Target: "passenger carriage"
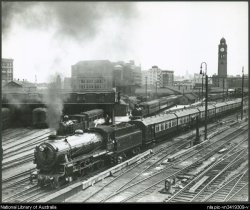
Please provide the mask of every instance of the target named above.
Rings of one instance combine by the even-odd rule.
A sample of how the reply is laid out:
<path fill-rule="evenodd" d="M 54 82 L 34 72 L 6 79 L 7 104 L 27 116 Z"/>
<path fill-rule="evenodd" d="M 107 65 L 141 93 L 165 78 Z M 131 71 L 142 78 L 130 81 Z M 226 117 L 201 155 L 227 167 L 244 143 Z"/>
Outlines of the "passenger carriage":
<path fill-rule="evenodd" d="M 184 129 L 191 126 L 195 124 L 194 119 L 197 117 L 195 116 L 199 116 L 199 110 L 194 108 L 195 109 L 185 109 L 181 111 L 177 111 L 175 114 L 178 120 L 178 125 L 177 123 L 178 129 L 178 130 L 180 129 Z"/>
<path fill-rule="evenodd" d="M 229 101 L 225 102 L 228 104 L 228 109 L 231 110 L 235 110 L 241 107 L 241 100 L 236 100 L 238 101 Z"/>
<path fill-rule="evenodd" d="M 128 121 L 130 122 L 129 123 L 137 126 L 142 132 L 142 139 L 143 139 L 142 143 L 142 147 L 145 147 L 152 143 L 154 140 L 154 125 L 153 125 L 151 120 L 148 120 L 152 118 L 153 117 L 147 117 L 149 118 L 145 118 L 141 120 Z"/>
<path fill-rule="evenodd" d="M 218 103 L 214 105 L 216 109 L 216 117 L 219 117 L 225 115 L 225 114 L 227 110 L 227 106 L 226 102 L 220 102 L 222 103 Z"/>
<path fill-rule="evenodd" d="M 216 115 L 216 107 L 213 105 L 208 105 L 207 108 L 207 119 L 210 120 L 210 119 L 215 117 Z M 199 117 L 200 121 L 200 122 L 204 122 L 205 120 L 205 106 L 200 106 L 202 107 L 197 107 L 198 111 L 199 109 L 200 115 Z"/>
<path fill-rule="evenodd" d="M 156 140 L 160 140 L 163 136 L 167 138 L 173 135 L 171 134 L 177 131 L 177 119 L 176 115 L 172 114 L 167 114 L 169 115 L 163 114 L 165 115 L 160 115 L 156 117 L 157 118 L 151 120 L 151 124 L 152 122 L 154 125 L 154 137 Z"/>
<path fill-rule="evenodd" d="M 169 105 L 169 101 L 168 97 L 163 97 L 159 99 L 160 107 L 160 109 L 163 109 L 168 107 Z"/>
<path fill-rule="evenodd" d="M 88 111 L 80 113 L 85 116 L 86 124 L 87 122 L 87 127 L 95 127 L 96 123 L 95 120 L 102 119 L 104 119 L 104 111 L 101 109 L 95 109 Z"/>
<path fill-rule="evenodd" d="M 154 113 L 158 111 L 159 111 L 160 107 L 159 100 L 154 100 L 149 102 L 148 102 L 144 105 L 145 109 L 146 110 L 147 110 L 145 114 L 147 115 L 148 113 L 149 115 Z M 143 116 L 145 116 L 144 114 Z"/>

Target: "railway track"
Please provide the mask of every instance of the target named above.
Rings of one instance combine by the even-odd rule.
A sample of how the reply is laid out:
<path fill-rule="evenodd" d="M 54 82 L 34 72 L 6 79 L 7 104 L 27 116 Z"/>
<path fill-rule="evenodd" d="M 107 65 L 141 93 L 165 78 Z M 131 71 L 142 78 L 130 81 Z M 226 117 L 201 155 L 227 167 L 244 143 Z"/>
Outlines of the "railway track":
<path fill-rule="evenodd" d="M 121 173 L 115 177 L 112 181 L 102 186 L 102 188 L 95 192 L 91 194 L 86 198 L 85 197 L 84 202 L 88 200 L 99 193 L 102 189 L 103 190 L 112 183 L 119 179 L 125 175 L 127 176 L 124 179 L 126 180 L 122 182 L 118 182 L 123 185 L 119 188 L 121 188 L 125 186 L 128 183 L 132 181 L 145 172 L 157 164 L 171 154 L 175 153 L 174 152 L 184 148 L 189 144 L 189 141 L 184 142 L 184 144 L 182 140 L 178 140 L 180 141 L 173 143 L 175 144 L 168 145 L 157 150 L 148 158 L 147 158 L 140 162 L 134 165 L 130 168 L 129 169 L 125 169 L 125 171 L 121 171 Z"/>
<path fill-rule="evenodd" d="M 248 189 L 249 189 L 248 187 L 248 183 L 245 184 L 230 197 L 225 201 L 233 202 L 238 201 L 238 202 L 241 201 L 248 201 L 249 197 L 250 196 L 247 196 L 249 192 Z"/>
<path fill-rule="evenodd" d="M 2 170 L 4 170 L 9 169 L 14 167 L 19 166 L 25 163 L 30 162 L 33 160 L 34 156 L 33 151 L 32 153 L 19 158 L 18 158 L 8 161 L 2 163 Z"/>
<path fill-rule="evenodd" d="M 3 131 L 2 136 L 3 143 L 4 142 L 10 140 L 24 134 L 29 132 L 31 130 L 27 128 L 17 128 L 15 129 L 10 129 Z"/>
<path fill-rule="evenodd" d="M 24 139 L 28 138 L 28 140 L 31 139 L 30 136 L 35 136 L 36 133 L 42 134 L 46 133 L 48 134 L 49 132 L 47 128 L 44 133 L 43 130 L 39 130 L 35 129 L 33 130 L 29 130 L 23 134 L 18 134 L 18 135 L 7 140 L 3 141 L 2 145 L 7 148 L 10 146 L 8 145 L 15 146 L 16 143 L 22 142 L 22 139 Z"/>
<path fill-rule="evenodd" d="M 239 150 L 235 147 L 228 152 L 221 158 L 210 166 L 204 171 L 196 177 L 183 188 L 175 194 L 165 201 L 168 202 L 199 202 L 207 196 L 214 192 L 217 186 L 225 180 L 225 178 L 237 168 L 237 165 L 247 160 L 247 155 L 245 155 L 247 149 L 243 149 Z M 234 150 L 234 153 L 227 155 Z"/>
<path fill-rule="evenodd" d="M 249 173 L 248 169 L 243 171 L 226 182 L 226 183 L 218 185 L 218 188 L 212 193 L 203 199 L 202 202 L 217 202 L 236 201 L 247 201 L 241 198 L 244 196 L 239 196 L 238 192 L 245 188 L 248 190 L 248 184 L 249 176 L 248 178 Z M 242 195 L 246 195 L 249 193 L 245 193 Z M 238 195 L 235 197 L 234 199 L 234 195 Z M 229 199 L 231 198 L 232 200 Z"/>
<path fill-rule="evenodd" d="M 30 174 L 33 170 L 34 169 L 30 169 L 26 171 L 20 173 L 4 179 L 2 179 L 2 188 L 3 190 L 9 188 L 14 187 L 18 187 L 18 184 L 25 182 L 29 180 Z"/>
<path fill-rule="evenodd" d="M 179 175 L 180 174 L 186 174 L 187 172 L 188 171 L 193 170 L 200 166 L 200 165 L 203 161 L 208 159 L 212 157 L 215 153 L 217 150 L 218 152 L 220 148 L 221 150 L 221 146 L 226 144 L 223 144 L 220 146 L 215 147 L 206 153 L 205 154 L 204 148 L 202 152 L 198 154 L 202 156 L 203 157 L 196 160 L 189 165 L 186 166 L 181 164 L 189 159 L 192 156 L 194 156 L 194 154 L 189 155 L 188 157 L 184 157 L 171 165 L 160 171 L 152 175 L 133 183 L 131 183 L 119 191 L 114 192 L 112 196 L 112 194 L 101 201 L 102 202 L 129 202 L 144 201 L 143 198 L 159 189 L 161 189 L 164 185 L 164 181 L 168 178 L 175 177 Z M 191 176 L 187 179 L 192 179 L 193 177 Z"/>
<path fill-rule="evenodd" d="M 39 190 L 39 187 L 37 186 L 31 186 L 23 190 L 8 197 L 3 200 L 3 202 L 19 202 L 19 198 L 20 199 L 28 195 L 35 193 Z"/>
<path fill-rule="evenodd" d="M 173 147 L 177 150 L 177 146 L 178 144 L 180 149 L 180 147 L 184 147 L 189 144 L 190 140 L 192 137 L 192 135 L 190 135 L 188 136 L 184 143 L 183 140 L 184 139 L 181 139 L 174 143 L 176 144 L 172 145 L 169 145 L 172 143 L 168 142 L 165 142 L 166 146 L 162 147 L 162 146 L 159 147 L 159 151 L 162 151 L 167 148 Z M 36 196 L 36 199 L 32 198 L 26 198 L 25 200 L 29 201 L 30 202 L 37 200 L 42 197 L 46 195 L 43 192 L 41 196 L 40 197 L 38 192 L 37 191 L 35 198 Z M 47 195 L 49 195 L 51 193 L 51 189 L 48 193 L 47 191 Z M 22 181 L 28 181 L 28 178 L 26 178 Z M 83 178 L 86 179 L 86 178 L 87 177 Z M 32 197 L 34 197 L 33 195 Z"/>
<path fill-rule="evenodd" d="M 35 192 L 36 196 L 31 195 L 33 196 L 33 198 L 29 197 L 31 198 L 22 198 L 25 203 L 26 201 L 26 200 L 30 202 L 30 201 L 34 201 L 39 199 L 39 196 L 42 197 L 47 195 L 51 193 L 52 192 L 46 192 L 46 193 L 41 191 L 36 193 Z M 21 163 L 15 163 L 15 161 L 11 162 L 13 161 L 8 161 L 6 165 L 4 166 L 7 167 L 3 169 L 7 169 L 18 165 Z M 26 148 L 26 147 L 22 145 L 21 147 L 22 151 L 20 151 L 17 149 L 14 150 L 16 154 L 19 151 L 18 155 L 19 154 L 20 154 L 24 152 Z M 184 147 L 183 139 L 181 140 L 183 144 L 182 146 L 180 144 L 180 148 L 183 146 Z M 147 165 L 148 169 L 145 170 L 145 172 L 150 168 L 151 168 L 154 166 L 150 167 Z M 25 182 L 29 181 L 25 178 L 23 180 L 24 182 L 27 181 Z M 21 157 L 20 159 L 17 159 L 17 161 L 21 161 Z M 11 167 L 8 167 L 8 163 L 9 165 Z M 187 144 L 188 144 L 188 140 L 187 143 L 184 143 Z M 29 150 L 31 149 L 28 149 L 25 151 Z M 13 183 L 12 186 L 14 186 Z M 33 150 L 32 153 L 33 155 Z M 27 159 L 29 158 L 28 156 Z M 20 179 L 19 181 L 21 182 Z M 144 173 L 143 171 L 142 173 Z M 10 184 L 9 186 L 11 186 Z M 20 196 L 19 198 L 21 198 Z M 29 192 L 29 189 L 28 190 Z"/>
<path fill-rule="evenodd" d="M 4 157 L 6 157 L 10 156 L 10 153 L 16 153 L 23 149 L 27 148 L 27 145 L 31 145 L 30 143 L 31 141 L 33 145 L 34 144 L 42 140 L 45 140 L 48 136 L 50 132 L 48 131 L 44 132 L 42 134 L 30 136 L 26 136 L 21 142 L 21 140 L 14 143 L 16 144 L 10 144 L 3 146 L 3 152 Z"/>
<path fill-rule="evenodd" d="M 166 172 L 170 170 L 170 166 L 166 168 L 165 168 L 160 165 L 155 167 L 153 171 L 146 171 L 151 168 L 154 168 L 149 165 L 143 169 L 147 169 L 145 170 L 141 170 L 141 173 L 138 173 L 138 171 L 131 169 L 132 170 L 128 172 L 135 175 L 131 177 L 126 172 L 126 171 L 122 173 L 124 174 L 119 175 L 112 180 L 108 182 L 109 181 L 103 181 L 108 183 L 103 183 L 99 185 L 97 183 L 96 187 L 97 189 L 82 200 L 84 202 L 94 202 L 99 201 L 103 202 L 108 201 L 115 202 L 121 200 L 120 198 L 119 200 L 119 194 L 123 194 L 126 198 L 125 192 L 130 188 L 134 188 L 132 187 L 137 186 L 141 183 L 145 182 L 144 187 L 149 185 L 153 182 L 154 182 Z M 137 188 L 130 191 L 138 192 L 141 190 Z M 173 167 L 178 162 L 173 162 L 175 163 L 169 164 Z M 217 150 L 228 142 L 227 140 L 226 143 L 225 143 L 219 147 L 216 148 Z M 114 199 L 111 198 L 118 197 L 118 200 Z M 231 139 L 235 136 L 231 134 Z M 127 179 L 123 177 L 129 177 L 128 179 Z M 228 136 L 223 139 L 225 140 Z M 180 160 L 179 162 L 183 161 L 184 160 Z M 137 169 L 137 166 L 134 167 Z M 191 154 L 191 156 L 193 155 L 195 154 Z M 120 178 L 122 177 L 124 178 L 122 179 Z M 246 130 L 243 131 L 246 132 Z M 237 130 L 236 133 L 238 132 Z"/>
<path fill-rule="evenodd" d="M 60 189 L 52 189 L 48 186 L 43 187 L 45 188 L 40 188 L 36 183 L 30 184 L 31 183 L 26 181 L 27 184 L 26 189 L 20 191 L 19 189 L 17 193 L 8 197 L 3 200 L 5 202 L 9 202 L 9 201 L 21 203 L 26 203 L 35 202 L 58 191 Z M 107 166 L 106 168 L 97 170 L 97 171 L 90 173 L 87 175 L 63 186 L 61 189 L 65 188 L 77 182 L 85 180 L 99 173 L 104 170 L 108 169 Z"/>

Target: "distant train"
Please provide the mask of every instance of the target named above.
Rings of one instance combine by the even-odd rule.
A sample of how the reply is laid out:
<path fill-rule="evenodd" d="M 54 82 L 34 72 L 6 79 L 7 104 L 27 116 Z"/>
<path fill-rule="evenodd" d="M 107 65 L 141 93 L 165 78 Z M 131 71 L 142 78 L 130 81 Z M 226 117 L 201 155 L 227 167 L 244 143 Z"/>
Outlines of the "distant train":
<path fill-rule="evenodd" d="M 91 171 L 95 168 L 100 168 L 105 164 L 109 164 L 113 165 L 119 163 L 125 159 L 137 154 L 142 150 L 146 149 L 150 145 L 164 139 L 168 139 L 173 134 L 179 133 L 183 130 L 195 125 L 195 118 L 198 117 L 200 122 L 204 122 L 205 114 L 205 107 L 199 107 L 180 111 L 175 113 L 163 114 L 136 120 L 114 126 L 107 126 L 101 125 L 84 131 L 80 130 L 75 131 L 75 135 L 64 138 L 55 137 L 44 142 L 35 148 L 34 157 L 34 162 L 37 168 L 37 175 L 38 183 L 41 187 L 45 185 L 49 185 L 55 189 L 65 182 L 69 182 L 79 176 L 83 176 Z M 208 120 L 212 120 L 237 110 L 241 108 L 241 100 L 235 100 L 208 106 Z"/>
<path fill-rule="evenodd" d="M 161 110 L 167 108 L 169 108 L 177 104 L 178 103 L 178 99 L 182 96 L 176 96 L 172 95 L 174 96 L 164 97 L 163 97 L 159 99 L 141 103 L 134 108 L 131 113 L 132 115 L 131 119 L 138 119 L 142 117 L 146 117 L 155 114 Z"/>
<path fill-rule="evenodd" d="M 73 134 L 75 130 L 80 129 L 84 130 L 88 128 L 96 126 L 97 124 L 101 124 L 105 123 L 104 116 L 104 111 L 101 109 L 96 109 L 84 112 L 83 112 L 79 114 L 69 115 L 65 115 L 59 124 L 59 127 L 57 131 L 57 135 L 68 135 Z M 46 118 L 47 112 L 47 108 L 37 108 L 32 111 L 33 126 L 37 128 L 44 128 L 48 127 Z"/>
<path fill-rule="evenodd" d="M 74 134 L 74 131 L 78 129 L 84 130 L 90 128 L 95 127 L 99 124 L 103 124 L 106 122 L 104 118 L 104 111 L 101 109 L 94 109 L 92 110 L 79 113 L 81 114 L 68 115 L 64 116 L 64 119 L 60 122 L 59 127 L 59 128 L 57 131 L 57 135 L 61 135 Z"/>

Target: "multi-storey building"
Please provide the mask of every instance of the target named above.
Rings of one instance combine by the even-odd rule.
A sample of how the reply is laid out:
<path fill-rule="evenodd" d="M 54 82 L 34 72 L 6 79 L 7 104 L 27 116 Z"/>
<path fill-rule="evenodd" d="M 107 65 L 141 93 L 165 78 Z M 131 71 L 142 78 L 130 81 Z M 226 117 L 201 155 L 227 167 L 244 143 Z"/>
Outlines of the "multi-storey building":
<path fill-rule="evenodd" d="M 142 85 L 145 85 L 147 82 L 147 85 L 151 86 L 164 87 L 169 86 L 173 86 L 174 80 L 174 71 L 165 70 L 161 70 L 158 66 L 152 66 L 152 68 L 146 71 L 143 71 L 142 74 Z"/>
<path fill-rule="evenodd" d="M 11 81 L 13 81 L 13 59 L 10 59 L 2 58 L 1 68 L 2 70 L 2 85 L 4 85 Z"/>
<path fill-rule="evenodd" d="M 75 91 L 107 91 L 112 90 L 112 76 L 113 66 L 111 62 L 107 60 L 92 60 L 90 61 L 81 61 L 72 66 L 71 73 L 71 82 L 72 90 Z"/>

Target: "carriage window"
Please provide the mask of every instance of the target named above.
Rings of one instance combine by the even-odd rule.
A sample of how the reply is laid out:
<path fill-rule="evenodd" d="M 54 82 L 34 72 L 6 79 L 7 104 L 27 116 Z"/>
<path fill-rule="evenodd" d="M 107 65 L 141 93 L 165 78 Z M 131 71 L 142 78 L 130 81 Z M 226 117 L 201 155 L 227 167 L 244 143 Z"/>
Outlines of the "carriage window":
<path fill-rule="evenodd" d="M 156 125 L 155 127 L 155 131 L 156 133 L 159 132 L 159 125 Z"/>
<path fill-rule="evenodd" d="M 169 122 L 169 128 L 171 128 L 171 122 Z"/>
<path fill-rule="evenodd" d="M 165 128 L 168 129 L 168 123 L 166 121 L 165 126 Z"/>
<path fill-rule="evenodd" d="M 165 130 L 165 124 L 163 122 L 161 125 L 161 130 Z"/>
<path fill-rule="evenodd" d="M 158 128 L 159 126 L 159 131 L 161 131 L 161 125 L 159 123 Z"/>

